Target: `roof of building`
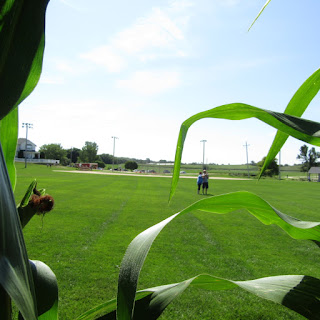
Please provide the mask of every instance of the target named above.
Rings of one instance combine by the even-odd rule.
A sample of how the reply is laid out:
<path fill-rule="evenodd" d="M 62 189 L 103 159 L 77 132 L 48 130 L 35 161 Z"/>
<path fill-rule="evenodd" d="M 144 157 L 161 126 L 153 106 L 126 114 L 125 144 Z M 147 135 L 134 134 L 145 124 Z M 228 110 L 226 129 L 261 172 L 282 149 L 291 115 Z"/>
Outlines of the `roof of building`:
<path fill-rule="evenodd" d="M 311 167 L 309 171 L 307 172 L 310 174 L 320 174 L 320 167 Z"/>
<path fill-rule="evenodd" d="M 26 139 L 24 138 L 18 138 L 18 142 L 17 143 L 19 144 L 24 143 Z M 32 144 L 36 146 L 36 144 L 35 144 L 31 141 L 28 139 L 27 142 L 27 144 Z"/>

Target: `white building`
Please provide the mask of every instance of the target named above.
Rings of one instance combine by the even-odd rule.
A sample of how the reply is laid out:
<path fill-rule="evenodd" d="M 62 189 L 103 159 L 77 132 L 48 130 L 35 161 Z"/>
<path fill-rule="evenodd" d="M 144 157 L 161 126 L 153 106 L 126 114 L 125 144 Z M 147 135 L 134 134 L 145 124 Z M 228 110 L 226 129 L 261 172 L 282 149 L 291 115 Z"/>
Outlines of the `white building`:
<path fill-rule="evenodd" d="M 16 154 L 16 158 L 38 159 L 40 159 L 40 153 L 35 151 L 36 147 L 36 145 L 32 142 L 29 140 L 24 139 L 26 138 L 19 138 L 17 144 Z"/>
<path fill-rule="evenodd" d="M 24 138 L 19 138 L 17 144 L 15 159 L 16 162 L 25 162 L 27 158 L 27 162 L 29 163 L 48 164 L 52 165 L 51 164 L 55 165 L 60 163 L 60 160 L 50 159 L 40 159 L 40 152 L 35 151 L 36 147 L 34 143 L 29 140 L 25 141 L 27 140 Z"/>

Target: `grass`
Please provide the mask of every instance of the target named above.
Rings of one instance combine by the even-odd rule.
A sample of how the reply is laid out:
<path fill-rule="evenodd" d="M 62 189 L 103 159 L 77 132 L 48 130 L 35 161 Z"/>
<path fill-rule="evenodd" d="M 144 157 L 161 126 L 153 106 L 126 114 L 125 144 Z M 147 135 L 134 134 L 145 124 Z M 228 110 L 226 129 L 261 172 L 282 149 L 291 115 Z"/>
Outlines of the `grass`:
<path fill-rule="evenodd" d="M 29 164 L 26 170 L 23 164 L 17 164 L 18 180 L 15 194 L 18 201 L 33 178 L 37 178 L 39 188 L 45 188 L 55 199 L 55 210 L 42 218 L 35 217 L 24 230 L 25 239 L 30 259 L 41 260 L 50 266 L 57 276 L 60 294 L 59 311 L 60 319 L 73 319 L 89 308 L 116 296 L 118 271 L 123 255 L 130 241 L 140 232 L 203 197 L 196 193 L 196 179 L 180 179 L 177 191 L 172 203 L 167 206 L 171 179 L 127 176 L 82 174 L 62 172 L 54 172 L 55 168 Z M 282 274 L 305 274 L 319 277 L 320 250 L 311 242 L 293 240 L 274 226 L 264 226 L 244 210 L 224 215 L 193 212 L 179 218 L 165 228 L 152 247 L 141 274 L 139 289 L 181 281 L 201 273 L 205 273 L 236 280 L 243 280 Z M 238 289 L 226 292 L 210 292 L 192 288 L 188 290 L 164 312 L 162 319 L 302 319 L 302 317 L 285 308 L 260 299 Z M 320 221 L 318 209 L 320 205 L 319 192 L 320 184 L 294 181 L 264 180 L 258 181 L 246 181 L 210 180 L 209 193 L 215 195 L 234 191 L 245 190 L 254 192 L 283 212 L 301 219 Z"/>

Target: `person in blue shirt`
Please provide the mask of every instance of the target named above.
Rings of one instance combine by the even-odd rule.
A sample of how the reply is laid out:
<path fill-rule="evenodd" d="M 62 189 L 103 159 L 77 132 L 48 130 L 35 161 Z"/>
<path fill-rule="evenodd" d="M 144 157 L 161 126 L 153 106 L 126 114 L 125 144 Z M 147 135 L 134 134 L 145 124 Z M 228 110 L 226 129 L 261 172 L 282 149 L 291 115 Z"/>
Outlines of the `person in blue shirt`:
<path fill-rule="evenodd" d="M 199 175 L 197 179 L 198 190 L 198 194 L 199 194 L 203 180 L 202 176 L 202 172 L 199 172 Z"/>
<path fill-rule="evenodd" d="M 207 196 L 208 182 L 209 176 L 206 171 L 207 170 L 203 170 L 202 179 L 203 179 L 202 184 L 202 191 L 203 195 L 205 193 Z"/>

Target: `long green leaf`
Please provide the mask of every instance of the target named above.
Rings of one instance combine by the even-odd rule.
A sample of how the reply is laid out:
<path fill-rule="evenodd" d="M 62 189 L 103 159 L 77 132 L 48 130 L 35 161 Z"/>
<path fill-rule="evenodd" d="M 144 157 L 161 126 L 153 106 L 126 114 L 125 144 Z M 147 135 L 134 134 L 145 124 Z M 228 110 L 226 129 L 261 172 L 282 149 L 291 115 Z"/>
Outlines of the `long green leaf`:
<path fill-rule="evenodd" d="M 290 101 L 284 112 L 286 114 L 301 117 L 306 109 L 310 103 L 320 90 L 320 69 L 318 69 L 304 82 L 294 95 Z M 288 134 L 278 131 L 271 146 L 260 173 L 260 177 L 263 172 L 269 165 L 279 152 L 284 144 L 288 138 Z"/>
<path fill-rule="evenodd" d="M 179 179 L 180 165 L 184 143 L 188 130 L 193 123 L 204 118 L 216 118 L 232 120 L 241 120 L 254 117 L 285 133 L 305 142 L 319 146 L 320 144 L 320 124 L 316 122 L 299 118 L 289 115 L 259 108 L 241 103 L 234 103 L 232 104 L 223 105 L 209 110 L 195 114 L 183 122 L 180 128 L 175 157 L 175 162 L 169 199 L 171 199 L 175 191 Z"/>
<path fill-rule="evenodd" d="M 0 98 L 0 120 L 2 119 L 32 92 L 38 81 L 41 73 L 44 44 L 45 12 L 49 0 L 5 0 L 0 2 Z"/>
<path fill-rule="evenodd" d="M 58 320 L 58 288 L 56 276 L 53 272 L 47 265 L 40 261 L 30 261 L 32 273 L 34 281 L 35 291 L 37 301 L 37 305 L 38 315 L 39 315 L 38 320 Z"/>
<path fill-rule="evenodd" d="M 245 281 L 234 281 L 203 274 L 178 283 L 141 290 L 137 292 L 133 319 L 153 320 L 158 318 L 169 304 L 188 288 L 189 286 L 213 291 L 228 290 L 236 288 L 237 286 L 262 298 L 285 306 L 293 310 L 310 319 L 316 319 L 320 311 L 320 280 L 314 277 L 298 275 L 289 275 L 269 277 Z M 104 304 L 102 304 L 79 317 L 78 320 L 107 320 L 116 319 L 116 315 L 113 309 L 117 300 L 114 299 Z"/>
<path fill-rule="evenodd" d="M 271 1 L 272 0 L 267 0 L 265 4 L 264 4 L 262 8 L 252 23 L 248 30 L 249 31 L 252 27 L 254 23 L 255 23 L 260 16 L 267 6 Z"/>
<path fill-rule="evenodd" d="M 13 194 L 3 154 L 1 144 L 0 145 L 0 227 L 1 240 L 0 243 L 0 284 L 14 301 L 22 314 L 26 320 L 36 320 L 36 309 L 35 296 L 31 272 L 21 228 Z"/>
<path fill-rule="evenodd" d="M 153 242 L 164 227 L 176 217 L 194 210 L 200 210 L 215 213 L 224 214 L 241 209 L 245 209 L 266 225 L 275 224 L 281 228 L 291 236 L 296 239 L 307 239 L 319 241 L 320 237 L 320 222 L 315 222 L 301 221 L 280 212 L 258 196 L 248 192 L 237 192 L 218 196 L 204 199 L 197 202 L 157 224 L 142 232 L 132 241 L 128 247 L 122 262 L 119 275 L 117 303 L 117 316 L 119 320 L 132 319 L 136 292 L 139 275 L 145 259 Z"/>
<path fill-rule="evenodd" d="M 4 156 L 6 163 L 11 183 L 13 190 L 15 189 L 16 177 L 16 172 L 14 162 L 15 155 L 18 136 L 18 108 L 16 108 L 0 121 L 0 141 L 2 145 Z"/>

